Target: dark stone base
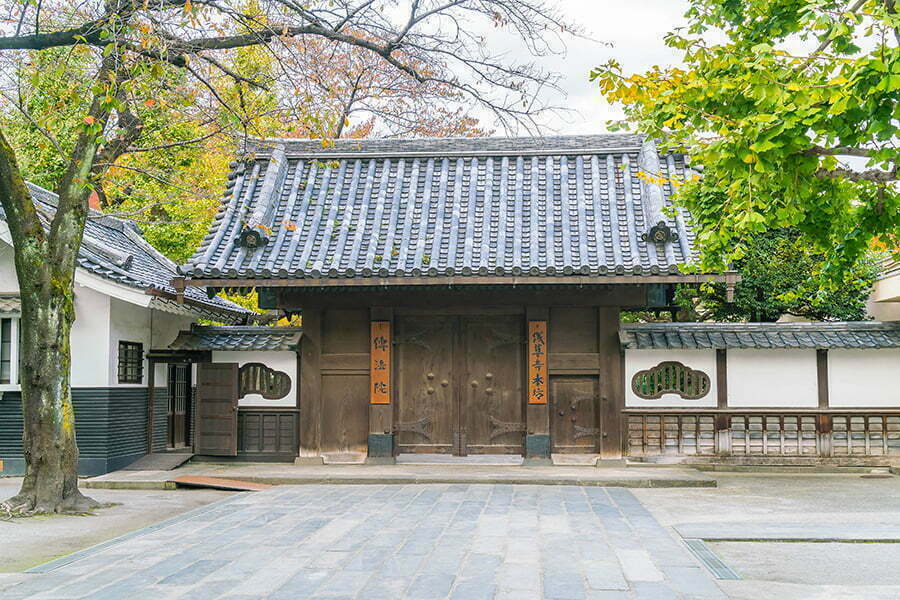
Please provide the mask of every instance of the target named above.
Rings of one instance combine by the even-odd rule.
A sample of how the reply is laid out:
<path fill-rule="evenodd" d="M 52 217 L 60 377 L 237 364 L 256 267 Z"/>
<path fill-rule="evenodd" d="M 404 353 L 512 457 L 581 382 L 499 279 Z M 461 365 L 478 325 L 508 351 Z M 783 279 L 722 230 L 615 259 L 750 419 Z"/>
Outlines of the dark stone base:
<path fill-rule="evenodd" d="M 365 464 L 370 465 L 392 465 L 396 464 L 396 457 L 368 457 L 365 462 Z"/>
<path fill-rule="evenodd" d="M 368 458 L 393 458 L 393 450 L 394 438 L 393 434 L 368 434 Z"/>
<path fill-rule="evenodd" d="M 90 457 L 80 457 L 78 463 L 78 474 L 81 478 L 102 475 L 125 467 L 144 455 L 144 453 L 139 454 L 117 457 L 112 457 L 107 459 Z M 2 469 L 0 469 L 0 477 L 11 477 L 24 476 L 26 469 L 25 458 L 10 458 L 2 460 Z"/>
<path fill-rule="evenodd" d="M 549 459 L 551 451 L 550 446 L 550 436 L 545 434 L 530 434 L 525 436 L 525 453 L 526 459 L 535 459 L 542 458 Z"/>

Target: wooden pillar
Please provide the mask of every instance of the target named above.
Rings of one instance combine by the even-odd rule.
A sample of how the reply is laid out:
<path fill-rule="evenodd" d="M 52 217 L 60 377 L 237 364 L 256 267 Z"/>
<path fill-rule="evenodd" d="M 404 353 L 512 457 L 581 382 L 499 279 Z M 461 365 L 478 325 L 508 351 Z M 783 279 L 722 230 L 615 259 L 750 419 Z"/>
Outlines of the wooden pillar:
<path fill-rule="evenodd" d="M 322 459 L 320 454 L 322 409 L 321 381 L 322 323 L 322 310 L 318 308 L 309 308 L 302 311 L 303 334 L 300 344 L 300 373 L 299 454 L 298 461 L 305 462 L 321 463 Z"/>
<path fill-rule="evenodd" d="M 601 379 L 600 383 L 601 397 L 600 411 L 602 428 L 601 451 L 601 459 L 621 459 L 624 453 L 623 420 L 624 400 L 624 355 L 619 338 L 620 308 L 616 307 L 598 307 L 598 349 L 601 361 Z"/>
<path fill-rule="evenodd" d="M 368 446 L 368 458 L 370 462 L 392 462 L 394 453 L 393 417 L 395 397 L 394 386 L 396 363 L 393 350 L 393 309 L 382 307 L 372 307 L 371 312 L 371 337 L 369 350 L 371 359 Z M 376 347 L 376 337 L 386 337 L 386 345 L 383 349 Z"/>
<path fill-rule="evenodd" d="M 148 361 L 149 374 L 148 372 L 148 413 L 147 432 L 147 454 L 153 453 L 154 420 L 155 422 L 155 370 L 156 362 L 151 357 Z"/>
<path fill-rule="evenodd" d="M 549 459 L 551 450 L 549 404 L 548 394 L 550 389 L 547 365 L 549 361 L 549 346 L 545 343 L 543 363 L 544 391 L 543 403 L 533 401 L 530 397 L 526 399 L 526 429 L 525 448 L 526 458 L 533 459 Z M 530 335 L 530 323 L 535 322 L 541 322 L 545 324 L 545 342 L 547 342 L 549 337 L 546 333 L 546 327 L 549 327 L 549 307 L 528 306 L 526 310 L 526 335 Z M 529 351 L 532 342 L 530 338 L 526 340 L 526 358 L 527 362 L 525 371 L 527 379 L 531 370 Z M 526 381 L 525 389 L 530 390 L 530 382 Z"/>
<path fill-rule="evenodd" d="M 728 406 L 727 375 L 727 349 L 716 349 L 717 410 L 726 410 Z M 716 449 L 719 454 L 731 455 L 730 416 L 721 412 L 716 414 L 715 420 L 716 440 Z"/>
<path fill-rule="evenodd" d="M 830 400 L 828 380 L 828 351 L 825 349 L 817 349 L 817 377 L 818 399 L 818 409 L 827 410 L 830 405 Z M 827 413 L 820 413 L 817 417 L 817 427 L 818 447 L 820 456 L 829 457 L 832 455 L 832 432 L 833 428 L 832 415 Z"/>

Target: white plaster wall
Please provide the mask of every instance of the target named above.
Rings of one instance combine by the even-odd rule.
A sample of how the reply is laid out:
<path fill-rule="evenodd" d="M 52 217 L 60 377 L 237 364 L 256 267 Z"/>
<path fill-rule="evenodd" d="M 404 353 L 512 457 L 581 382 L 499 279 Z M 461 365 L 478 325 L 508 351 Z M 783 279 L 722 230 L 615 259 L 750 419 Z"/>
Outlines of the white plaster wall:
<path fill-rule="evenodd" d="M 625 403 L 626 407 L 656 407 L 660 408 L 677 407 L 715 407 L 717 403 L 716 350 L 625 350 L 625 361 L 626 378 L 625 382 L 626 392 Z M 634 394 L 631 389 L 632 378 L 636 372 L 654 367 L 663 361 L 677 361 L 693 369 L 705 372 L 710 377 L 710 392 L 702 398 L 695 400 L 685 399 L 676 394 L 664 394 L 660 399 L 643 399 Z"/>
<path fill-rule="evenodd" d="M 828 351 L 829 404 L 833 407 L 900 407 L 900 386 L 897 379 L 900 368 L 900 349 L 836 349 Z"/>
<path fill-rule="evenodd" d="M 15 267 L 13 251 L 12 246 L 0 241 L 0 292 L 19 292 L 19 287 Z"/>
<path fill-rule="evenodd" d="M 72 387 L 107 387 L 109 379 L 109 370 L 110 350 L 109 346 L 111 298 L 89 288 L 75 284 L 75 317 L 71 337 L 71 353 L 72 357 L 71 382 Z"/>
<path fill-rule="evenodd" d="M 818 396 L 816 358 L 816 350 L 748 349 L 728 349 L 727 354 L 728 407 L 773 407 L 814 408 L 818 406 Z"/>
<path fill-rule="evenodd" d="M 108 372 L 106 385 L 112 386 L 131 387 L 147 386 L 148 382 L 148 372 L 146 358 L 142 384 L 118 384 L 118 341 L 142 342 L 145 353 L 154 348 L 165 348 L 173 341 L 180 329 L 188 329 L 192 320 L 188 317 L 173 314 L 143 307 L 111 297 L 110 302 L 109 334 L 106 344 L 108 348 Z M 165 364 L 156 366 L 155 386 L 162 387 L 166 385 L 167 370 Z"/>
<path fill-rule="evenodd" d="M 249 394 L 239 400 L 239 406 L 248 407 L 295 407 L 297 400 L 297 356 L 295 352 L 284 351 L 216 351 L 212 353 L 212 361 L 218 363 L 237 363 L 241 366 L 247 363 L 256 362 L 261 363 L 277 371 L 282 371 L 290 376 L 291 388 L 287 396 L 276 400 L 264 399 L 260 394 Z"/>

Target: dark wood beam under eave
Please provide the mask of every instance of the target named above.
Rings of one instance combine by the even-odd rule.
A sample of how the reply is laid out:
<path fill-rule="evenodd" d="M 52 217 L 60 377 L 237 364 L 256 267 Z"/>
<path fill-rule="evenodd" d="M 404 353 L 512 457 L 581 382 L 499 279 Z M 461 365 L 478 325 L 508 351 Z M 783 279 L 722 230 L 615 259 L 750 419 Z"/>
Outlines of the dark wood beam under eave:
<path fill-rule="evenodd" d="M 180 278 L 180 285 L 191 285 L 201 287 L 362 287 L 435 286 L 502 285 L 506 286 L 533 285 L 561 285 L 592 286 L 610 284 L 680 283 L 689 284 L 709 282 L 735 283 L 741 280 L 737 272 L 728 274 L 654 275 L 549 276 L 474 276 L 431 277 L 427 276 L 405 277 L 305 278 L 268 279 L 264 278 Z"/>

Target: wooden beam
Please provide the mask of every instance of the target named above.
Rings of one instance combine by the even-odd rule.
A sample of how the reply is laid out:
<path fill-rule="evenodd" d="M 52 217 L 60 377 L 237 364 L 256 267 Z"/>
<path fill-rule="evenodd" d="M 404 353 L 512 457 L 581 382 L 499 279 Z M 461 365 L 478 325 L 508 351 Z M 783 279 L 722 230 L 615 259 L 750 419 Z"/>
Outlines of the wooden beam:
<path fill-rule="evenodd" d="M 828 352 L 825 348 L 816 350 L 817 368 L 817 377 L 818 407 L 821 409 L 828 409 L 830 404 L 828 374 Z M 832 454 L 832 440 L 833 422 L 832 415 L 828 414 L 821 414 L 817 417 L 818 445 L 819 455 L 823 457 L 830 457 Z"/>
<path fill-rule="evenodd" d="M 490 276 L 475 275 L 467 276 L 437 276 L 325 278 L 321 277 L 272 279 L 258 278 L 177 278 L 180 284 L 207 287 L 314 287 L 318 288 L 337 287 L 397 287 L 420 286 L 447 286 L 498 285 L 514 287 L 524 285 L 558 285 L 591 286 L 609 284 L 691 283 L 740 281 L 740 275 L 710 274 L 664 274 L 624 275 L 611 274 L 588 276 L 530 276 L 526 275 Z"/>
<path fill-rule="evenodd" d="M 828 351 L 824 349 L 816 350 L 817 367 L 818 408 L 828 408 L 830 400 L 829 395 L 828 370 Z"/>
<path fill-rule="evenodd" d="M 322 408 L 321 385 L 322 319 L 322 311 L 318 309 L 309 309 L 302 312 L 304 334 L 300 343 L 300 382 L 299 457 L 308 459 L 320 457 Z"/>
<path fill-rule="evenodd" d="M 716 354 L 717 408 L 721 410 L 727 409 L 728 405 L 727 374 L 727 349 L 717 349 Z M 715 416 L 716 442 L 716 447 L 720 454 L 730 454 L 731 449 L 730 418 L 728 414 L 720 413 Z"/>
<path fill-rule="evenodd" d="M 602 435 L 601 444 L 601 459 L 620 459 L 624 453 L 624 439 L 622 434 L 624 401 L 624 353 L 621 348 L 618 333 L 620 317 L 619 307 L 599 307 L 598 312 L 598 348 L 602 363 L 600 387 L 601 401 L 600 407 Z"/>
<path fill-rule="evenodd" d="M 148 412 L 147 435 L 147 454 L 153 453 L 154 418 L 155 420 L 155 370 L 156 362 L 152 357 L 148 361 L 149 374 L 148 372 Z"/>
<path fill-rule="evenodd" d="M 441 314 L 499 314 L 522 313 L 524 304 L 534 305 L 575 306 L 635 306 L 644 301 L 644 285 L 613 286 L 609 285 L 584 287 L 557 287 L 543 286 L 523 288 L 507 287 L 487 289 L 477 287 L 409 288 L 375 288 L 348 294 L 349 289 L 282 288 L 276 294 L 278 309 L 295 310 L 315 306 L 326 309 L 349 308 L 369 308 L 373 306 L 391 306 L 398 312 L 409 313 L 413 310 L 437 311 Z M 426 314 L 439 314 L 434 311 Z"/>

